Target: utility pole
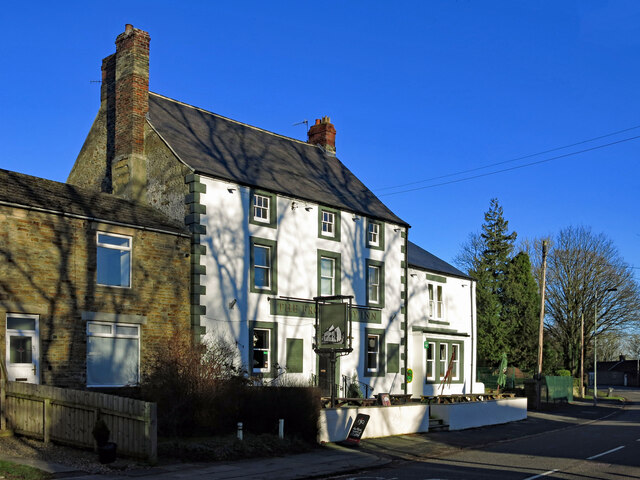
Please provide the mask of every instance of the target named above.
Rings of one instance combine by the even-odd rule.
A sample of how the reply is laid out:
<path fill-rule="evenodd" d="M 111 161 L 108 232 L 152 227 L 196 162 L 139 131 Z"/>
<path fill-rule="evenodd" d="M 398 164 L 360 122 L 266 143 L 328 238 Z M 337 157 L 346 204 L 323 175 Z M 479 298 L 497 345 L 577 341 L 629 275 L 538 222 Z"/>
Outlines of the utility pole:
<path fill-rule="evenodd" d="M 579 391 L 581 399 L 585 398 L 584 397 L 584 313 L 581 314 L 581 345 L 580 368 L 580 376 Z"/>
<path fill-rule="evenodd" d="M 547 240 L 543 240 L 542 245 L 542 267 L 541 296 L 540 323 L 539 328 L 539 339 L 538 358 L 537 379 L 536 383 L 537 387 L 536 391 L 537 395 L 537 408 L 541 409 L 541 392 L 542 372 L 543 350 L 543 330 L 545 306 L 546 273 L 547 248 L 548 244 Z"/>

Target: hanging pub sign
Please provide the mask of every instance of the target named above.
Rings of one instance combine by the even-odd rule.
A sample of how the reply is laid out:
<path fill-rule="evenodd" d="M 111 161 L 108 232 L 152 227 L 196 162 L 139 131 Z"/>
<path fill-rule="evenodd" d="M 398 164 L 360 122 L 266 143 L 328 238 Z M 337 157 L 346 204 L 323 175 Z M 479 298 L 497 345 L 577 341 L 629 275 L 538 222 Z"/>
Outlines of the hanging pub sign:
<path fill-rule="evenodd" d="M 325 302 L 319 301 L 317 305 L 316 340 L 316 350 L 323 351 L 351 351 L 351 338 L 350 303 L 342 302 L 336 302 L 336 297 L 327 297 L 327 300 L 334 300 Z M 316 300 L 325 300 L 325 298 L 320 297 Z"/>

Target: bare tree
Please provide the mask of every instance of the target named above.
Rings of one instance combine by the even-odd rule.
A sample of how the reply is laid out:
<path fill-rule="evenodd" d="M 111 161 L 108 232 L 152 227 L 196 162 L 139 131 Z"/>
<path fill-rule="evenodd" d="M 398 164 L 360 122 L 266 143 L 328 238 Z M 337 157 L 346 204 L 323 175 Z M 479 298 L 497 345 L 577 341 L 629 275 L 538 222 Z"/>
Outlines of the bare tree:
<path fill-rule="evenodd" d="M 621 257 L 612 241 L 603 234 L 594 234 L 588 227 L 567 227 L 556 235 L 549 257 L 547 276 L 546 324 L 549 332 L 561 347 L 564 359 L 565 367 L 575 372 L 580 358 L 580 338 L 581 318 L 584 314 L 585 344 L 592 344 L 595 335 L 626 332 L 636 328 L 640 323 L 640 289 L 632 274 L 631 270 Z M 594 331 L 594 321 L 597 313 L 597 332 Z"/>

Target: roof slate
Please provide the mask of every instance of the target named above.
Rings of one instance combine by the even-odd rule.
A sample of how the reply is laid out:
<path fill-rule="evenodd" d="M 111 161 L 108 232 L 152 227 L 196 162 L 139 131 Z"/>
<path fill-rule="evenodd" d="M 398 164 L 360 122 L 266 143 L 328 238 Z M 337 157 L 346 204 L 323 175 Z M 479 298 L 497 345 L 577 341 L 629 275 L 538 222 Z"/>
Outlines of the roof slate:
<path fill-rule="evenodd" d="M 461 271 L 427 251 L 410 241 L 408 241 L 408 265 L 435 272 L 462 278 L 470 279 L 472 278 Z"/>
<path fill-rule="evenodd" d="M 200 174 L 301 199 L 401 225 L 409 226 L 387 208 L 368 188 L 333 155 L 327 153 L 320 147 L 262 130 L 150 92 L 149 99 L 149 122 L 181 160 Z"/>
<path fill-rule="evenodd" d="M 154 208 L 146 206 L 108 194 L 96 192 L 87 189 L 6 170 L 0 169 L 0 202 L 6 203 L 27 208 L 38 208 L 50 210 L 59 213 L 74 215 L 105 221 L 181 234 L 189 234 L 184 224 L 175 221 L 164 215 Z"/>

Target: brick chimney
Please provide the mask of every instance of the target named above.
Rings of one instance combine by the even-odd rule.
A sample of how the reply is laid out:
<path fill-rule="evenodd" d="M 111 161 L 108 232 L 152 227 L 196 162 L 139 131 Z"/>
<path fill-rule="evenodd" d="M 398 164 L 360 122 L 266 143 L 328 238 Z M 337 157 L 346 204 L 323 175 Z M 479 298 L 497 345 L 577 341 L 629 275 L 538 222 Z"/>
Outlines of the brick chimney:
<path fill-rule="evenodd" d="M 111 190 L 113 194 L 143 203 L 146 203 L 146 186 L 147 182 L 146 161 L 144 154 L 144 141 L 145 119 L 149 106 L 149 49 L 150 37 L 148 33 L 127 24 L 124 31 L 116 39 L 116 53 L 105 58 L 102 64 L 101 102 L 106 102 L 107 126 L 107 175 L 110 175 Z"/>
<path fill-rule="evenodd" d="M 336 129 L 330 121 L 329 116 L 325 116 L 321 119 L 316 119 L 315 124 L 308 130 L 308 143 L 321 146 L 322 147 L 329 152 L 334 153 L 336 152 L 335 143 Z"/>

